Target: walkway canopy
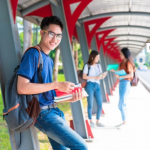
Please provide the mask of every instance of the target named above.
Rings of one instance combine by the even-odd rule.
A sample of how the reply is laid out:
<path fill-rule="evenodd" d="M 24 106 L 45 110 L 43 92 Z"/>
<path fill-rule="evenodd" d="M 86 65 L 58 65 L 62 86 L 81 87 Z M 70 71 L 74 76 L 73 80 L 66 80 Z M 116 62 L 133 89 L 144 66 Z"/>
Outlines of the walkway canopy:
<path fill-rule="evenodd" d="M 43 17 L 54 15 L 59 17 L 62 21 L 64 25 L 63 37 L 60 46 L 64 72 L 66 81 L 70 81 L 74 83 L 78 83 L 77 71 L 76 70 L 72 53 L 71 42 L 73 36 L 77 39 L 81 46 L 82 57 L 85 64 L 87 62 L 89 55 L 89 49 L 96 49 L 100 54 L 100 58 L 102 70 L 106 72 L 107 65 L 116 63 L 116 61 L 121 62 L 119 52 L 122 47 L 128 47 L 134 57 L 142 50 L 147 42 L 149 42 L 150 32 L 150 12 L 149 8 L 150 2 L 145 0 L 141 1 L 137 0 L 108 0 L 110 1 L 102 0 L 0 0 L 0 78 L 2 94 L 4 103 L 4 107 L 8 107 L 9 101 L 5 101 L 5 86 L 7 82 L 11 77 L 14 71 L 14 68 L 19 64 L 22 54 L 16 20 L 16 15 L 21 17 L 35 24 L 39 25 Z M 24 150 L 24 148 L 31 150 L 40 150 L 35 128 L 31 128 L 21 133 L 17 133 L 13 131 L 9 131 L 11 144 L 13 150 Z M 89 139 L 89 136 L 83 111 L 82 101 L 78 101 L 70 104 L 72 113 L 74 130 L 85 139 Z M 117 82 L 113 75 L 109 71 L 107 77 L 101 81 L 100 87 L 102 92 L 102 97 L 105 102 L 109 101 L 108 95 L 111 95 Z"/>
<path fill-rule="evenodd" d="M 107 42 L 111 40 L 109 43 L 109 50 L 112 51 L 116 49 L 120 49 L 122 47 L 128 47 L 135 57 L 144 47 L 145 43 L 149 42 L 150 32 L 150 12 L 149 8 L 150 4 L 148 1 L 144 0 L 143 1 L 137 0 L 117 0 L 119 1 L 112 0 L 108 1 L 104 0 L 100 1 L 101 0 L 62 0 L 63 4 L 63 8 L 66 16 L 66 20 L 68 28 L 70 39 L 71 39 L 73 35 L 78 39 L 77 35 L 76 30 L 75 24 L 79 26 L 83 23 L 84 25 L 88 46 L 90 49 L 92 39 L 95 34 L 96 38 L 98 47 L 99 48 L 101 44 L 107 45 Z M 39 25 L 43 17 L 53 15 L 51 5 L 55 5 L 56 7 L 60 5 L 60 1 L 58 0 L 16 0 L 12 0 L 13 3 L 16 2 L 16 4 L 13 4 L 13 13 L 15 18 L 15 10 L 17 6 L 17 15 L 38 25 Z M 116 53 L 111 53 L 112 56 Z M 113 44 L 113 43 L 115 43 L 115 48 Z M 101 38 L 105 36 L 105 38 Z"/>

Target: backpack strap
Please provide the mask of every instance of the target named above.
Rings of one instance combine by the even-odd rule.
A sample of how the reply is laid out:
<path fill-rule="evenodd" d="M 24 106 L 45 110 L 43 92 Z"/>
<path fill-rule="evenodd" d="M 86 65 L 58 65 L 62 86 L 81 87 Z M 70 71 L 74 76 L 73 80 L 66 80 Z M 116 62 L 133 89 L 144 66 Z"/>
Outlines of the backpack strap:
<path fill-rule="evenodd" d="M 87 62 L 88 67 L 88 71 L 87 76 L 89 75 L 90 66 Z"/>
<path fill-rule="evenodd" d="M 43 83 L 42 73 L 43 67 L 43 60 L 41 52 L 42 49 L 41 48 L 39 45 L 35 45 L 37 46 L 30 47 L 23 53 L 25 54 L 29 49 L 33 48 L 37 49 L 39 53 L 39 57 L 38 66 L 38 83 Z M 45 94 L 46 93 L 42 93 L 45 99 L 48 100 L 48 99 Z"/>
<path fill-rule="evenodd" d="M 43 68 L 43 59 L 41 53 L 41 47 L 38 45 L 30 47 L 26 50 L 25 49 L 24 55 L 29 49 L 33 48 L 37 49 L 39 53 L 39 59 L 38 64 L 38 68 L 41 67 Z"/>
<path fill-rule="evenodd" d="M 135 71 L 133 71 L 133 79 L 135 76 Z M 127 69 L 127 65 L 128 61 L 127 59 L 126 65 L 126 69 Z M 131 82 L 133 80 L 131 77 Z"/>
<path fill-rule="evenodd" d="M 88 71 L 87 76 L 89 75 L 90 66 L 87 62 L 86 64 L 85 63 L 82 70 L 83 71 L 85 66 L 87 63 L 88 67 Z"/>

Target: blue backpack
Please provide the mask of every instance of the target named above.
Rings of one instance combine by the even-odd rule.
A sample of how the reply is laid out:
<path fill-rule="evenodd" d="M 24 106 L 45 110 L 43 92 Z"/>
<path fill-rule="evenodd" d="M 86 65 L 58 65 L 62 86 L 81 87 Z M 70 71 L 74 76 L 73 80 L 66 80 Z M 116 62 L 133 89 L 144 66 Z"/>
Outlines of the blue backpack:
<path fill-rule="evenodd" d="M 17 78 L 18 80 L 17 72 L 19 68 L 19 66 L 18 65 L 16 69 L 15 67 L 14 73 L 10 81 L 8 81 L 5 87 L 5 101 L 7 101 L 7 107 L 6 105 L 4 110 L 3 108 L 3 115 L 7 123 L 10 130 L 13 131 L 21 132 L 27 129 L 33 125 L 36 121 L 37 117 L 39 116 L 40 110 L 39 99 L 39 95 L 21 95 L 17 93 Z M 26 51 L 32 48 L 36 48 L 39 52 L 39 56 L 38 71 L 38 83 L 43 83 L 42 75 L 41 74 L 43 66 L 43 61 L 39 46 L 35 46 L 27 49 Z M 45 94 L 43 92 L 44 96 L 45 98 Z"/>

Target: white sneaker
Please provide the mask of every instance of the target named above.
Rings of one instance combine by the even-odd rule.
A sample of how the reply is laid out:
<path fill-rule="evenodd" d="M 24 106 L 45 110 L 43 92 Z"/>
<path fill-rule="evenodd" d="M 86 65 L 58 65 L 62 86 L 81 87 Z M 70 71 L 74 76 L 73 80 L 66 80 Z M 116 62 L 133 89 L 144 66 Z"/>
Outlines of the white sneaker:
<path fill-rule="evenodd" d="M 92 122 L 90 122 L 90 127 L 95 128 L 97 126 Z"/>
<path fill-rule="evenodd" d="M 99 122 L 96 123 L 97 127 L 105 127 L 105 125 L 104 125 Z"/>

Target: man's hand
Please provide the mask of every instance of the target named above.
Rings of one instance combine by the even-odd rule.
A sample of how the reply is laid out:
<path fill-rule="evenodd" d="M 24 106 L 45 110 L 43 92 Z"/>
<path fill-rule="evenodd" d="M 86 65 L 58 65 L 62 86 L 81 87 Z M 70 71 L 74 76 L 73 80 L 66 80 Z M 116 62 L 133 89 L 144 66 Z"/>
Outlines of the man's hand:
<path fill-rule="evenodd" d="M 70 82 L 58 82 L 57 90 L 58 89 L 60 91 L 64 92 L 68 92 L 68 93 L 72 91 L 73 89 L 74 91 L 74 88 L 75 84 Z"/>
<path fill-rule="evenodd" d="M 82 99 L 83 97 L 82 90 L 81 92 L 79 88 L 78 92 L 77 89 L 75 93 L 73 93 L 73 98 L 69 100 L 65 101 L 66 102 L 71 102 L 72 103 Z"/>

